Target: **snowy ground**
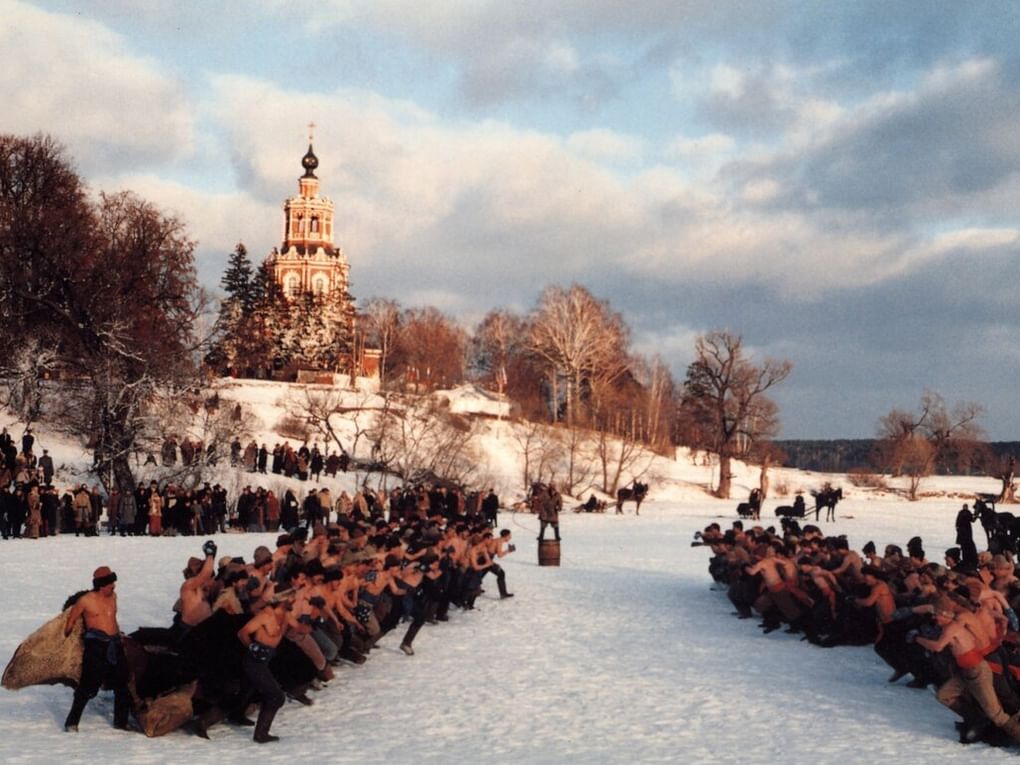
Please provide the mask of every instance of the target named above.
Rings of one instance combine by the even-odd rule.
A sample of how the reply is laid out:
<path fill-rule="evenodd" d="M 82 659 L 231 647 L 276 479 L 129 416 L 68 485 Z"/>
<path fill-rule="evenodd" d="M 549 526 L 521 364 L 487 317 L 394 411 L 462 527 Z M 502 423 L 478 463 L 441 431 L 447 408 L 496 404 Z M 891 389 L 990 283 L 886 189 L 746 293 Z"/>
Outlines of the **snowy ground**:
<path fill-rule="evenodd" d="M 561 568 L 537 567 L 534 517 L 504 514 L 502 524 L 514 531 L 519 551 L 505 564 L 514 600 L 495 600 L 493 582 L 472 614 L 453 613 L 450 623 L 425 628 L 416 642 L 414 658 L 402 655 L 392 634 L 364 667 L 346 667 L 309 709 L 288 703 L 273 726 L 283 742 L 255 749 L 248 731 L 221 725 L 207 742 L 181 731 L 155 741 L 111 729 L 112 697 L 105 692 L 88 707 L 77 736 L 60 730 L 72 693 L 64 687 L 33 687 L 14 693 L 0 690 L 0 759 L 6 763 L 76 761 L 212 763 L 255 755 L 267 763 L 327 752 L 332 762 L 497 763 L 868 763 L 895 758 L 898 763 L 991 763 L 1012 760 L 1016 752 L 956 744 L 951 714 L 936 702 L 932 693 L 885 683 L 889 672 L 869 648 L 820 649 L 781 632 L 763 636 L 753 622 L 734 619 L 724 593 L 713 591 L 706 570 L 708 550 L 689 547 L 693 532 L 719 517 L 731 518 L 733 502 L 656 500 L 646 504 L 641 516 L 565 515 Z M 88 585 L 93 568 L 108 563 L 118 571 L 122 629 L 166 624 L 184 561 L 199 548 L 196 539 L 63 539 L 0 543 L 5 585 L 0 591 L 0 656 L 6 661 L 22 638 L 55 613 L 69 592 Z M 852 545 L 900 543 L 919 532 L 933 560 L 951 543 L 957 499 L 934 499 L 920 503 L 858 498 L 842 503 L 840 513 L 854 516 L 825 527 L 828 533 L 847 533 Z M 248 556 L 267 536 L 218 535 L 222 554 Z"/>

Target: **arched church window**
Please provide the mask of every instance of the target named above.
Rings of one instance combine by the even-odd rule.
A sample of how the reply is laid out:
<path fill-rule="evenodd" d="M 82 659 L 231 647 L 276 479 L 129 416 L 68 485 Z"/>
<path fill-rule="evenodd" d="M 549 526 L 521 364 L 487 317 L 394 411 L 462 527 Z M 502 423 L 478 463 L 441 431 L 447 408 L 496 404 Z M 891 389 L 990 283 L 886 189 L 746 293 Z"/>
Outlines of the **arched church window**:
<path fill-rule="evenodd" d="M 312 216 L 311 221 L 310 232 L 315 234 L 319 232 L 319 218 L 316 216 Z"/>
<path fill-rule="evenodd" d="M 313 278 L 312 285 L 314 294 L 319 295 L 324 294 L 327 290 L 328 283 L 326 277 L 322 275 L 318 275 Z"/>
<path fill-rule="evenodd" d="M 300 277 L 296 274 L 289 274 L 285 280 L 285 288 L 286 294 L 290 297 L 297 297 L 300 292 Z"/>

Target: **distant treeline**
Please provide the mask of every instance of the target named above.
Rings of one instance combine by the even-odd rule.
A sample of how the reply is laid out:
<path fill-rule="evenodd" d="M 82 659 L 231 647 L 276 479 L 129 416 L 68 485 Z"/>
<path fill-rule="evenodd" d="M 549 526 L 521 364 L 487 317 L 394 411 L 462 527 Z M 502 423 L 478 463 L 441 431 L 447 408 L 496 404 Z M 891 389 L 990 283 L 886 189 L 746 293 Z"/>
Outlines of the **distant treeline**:
<path fill-rule="evenodd" d="M 782 452 L 782 466 L 820 472 L 848 472 L 854 470 L 876 470 L 876 454 L 879 443 L 874 439 L 837 439 L 833 440 L 781 440 L 773 442 Z M 997 471 L 999 465 L 1012 456 L 1020 456 L 1020 441 L 1005 442 L 987 442 L 980 445 L 983 454 L 972 459 L 968 468 L 961 471 L 938 470 L 937 472 L 961 472 L 965 474 L 980 475 Z"/>

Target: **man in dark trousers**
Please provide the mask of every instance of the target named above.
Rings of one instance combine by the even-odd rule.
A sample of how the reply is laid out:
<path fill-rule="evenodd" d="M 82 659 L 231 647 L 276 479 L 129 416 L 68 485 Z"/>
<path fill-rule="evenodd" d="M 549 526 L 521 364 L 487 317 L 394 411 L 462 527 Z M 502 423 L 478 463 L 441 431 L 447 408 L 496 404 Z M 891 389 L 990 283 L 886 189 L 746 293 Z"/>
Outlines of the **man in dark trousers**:
<path fill-rule="evenodd" d="M 43 471 L 44 484 L 48 485 L 52 483 L 52 479 L 55 471 L 52 457 L 48 454 L 48 450 L 43 449 L 43 453 L 38 462 L 38 467 Z"/>
<path fill-rule="evenodd" d="M 486 522 L 490 527 L 495 528 L 498 522 L 499 499 L 492 487 L 482 502 L 482 513 Z"/>
<path fill-rule="evenodd" d="M 27 456 L 32 454 L 32 450 L 35 438 L 30 428 L 26 428 L 22 437 L 22 453 Z"/>
<path fill-rule="evenodd" d="M 547 526 L 552 526 L 556 541 L 560 540 L 558 515 L 562 507 L 562 499 L 555 487 L 550 484 L 546 489 L 546 495 L 543 499 L 539 509 L 540 529 L 538 540 L 543 541 L 545 530 Z"/>
<path fill-rule="evenodd" d="M 117 620 L 117 598 L 115 592 L 116 574 L 106 566 L 100 566 L 93 574 L 93 590 L 80 597 L 70 610 L 64 629 L 65 636 L 69 636 L 80 619 L 84 619 L 84 648 L 81 678 L 74 693 L 72 706 L 65 721 L 65 731 L 77 732 L 80 719 L 87 702 L 96 695 L 104 684 L 114 689 L 114 727 L 124 730 L 128 728 L 129 697 L 127 687 L 128 671 Z"/>
<path fill-rule="evenodd" d="M 973 538 L 973 523 L 976 518 L 970 511 L 967 504 L 964 504 L 956 517 L 956 542 L 960 548 L 962 557 L 961 562 L 961 567 L 972 570 L 977 568 L 978 564 L 977 550 Z"/>

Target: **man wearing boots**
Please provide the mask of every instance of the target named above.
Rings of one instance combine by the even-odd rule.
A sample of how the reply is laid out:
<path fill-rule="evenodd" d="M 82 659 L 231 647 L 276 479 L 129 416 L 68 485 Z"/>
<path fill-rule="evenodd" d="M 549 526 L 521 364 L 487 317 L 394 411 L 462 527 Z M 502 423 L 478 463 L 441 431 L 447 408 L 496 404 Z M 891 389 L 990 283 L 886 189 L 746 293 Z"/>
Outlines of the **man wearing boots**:
<path fill-rule="evenodd" d="M 549 485 L 546 490 L 546 495 L 543 499 L 539 508 L 540 530 L 538 538 L 539 541 L 543 540 L 546 527 L 551 526 L 554 532 L 556 542 L 560 540 L 558 515 L 562 507 L 562 500 L 559 494 L 553 486 Z"/>
<path fill-rule="evenodd" d="M 115 592 L 116 574 L 104 565 L 93 571 L 93 590 L 81 596 L 70 610 L 63 632 L 69 636 L 79 619 L 84 619 L 85 632 L 81 679 L 74 693 L 72 706 L 65 721 L 65 731 L 77 732 L 81 716 L 88 701 L 95 696 L 104 683 L 114 689 L 114 726 L 125 731 L 128 727 L 128 693 L 127 686 L 128 672 L 117 620 L 117 598 Z"/>
<path fill-rule="evenodd" d="M 243 665 L 245 675 L 262 700 L 253 738 L 256 743 L 266 743 L 278 741 L 279 737 L 270 734 L 269 730 L 277 712 L 285 702 L 284 692 L 270 670 L 269 664 L 287 629 L 289 603 L 281 599 L 275 599 L 238 631 L 238 637 L 246 649 Z"/>

